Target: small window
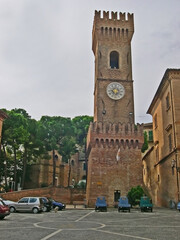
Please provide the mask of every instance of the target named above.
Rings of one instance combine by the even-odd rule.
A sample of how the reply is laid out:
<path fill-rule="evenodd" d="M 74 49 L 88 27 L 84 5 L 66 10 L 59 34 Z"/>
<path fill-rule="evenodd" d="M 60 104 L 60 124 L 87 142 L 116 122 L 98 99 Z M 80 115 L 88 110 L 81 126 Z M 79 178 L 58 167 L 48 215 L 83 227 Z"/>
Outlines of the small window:
<path fill-rule="evenodd" d="M 158 127 L 157 118 L 157 113 L 154 118 L 154 125 L 156 129 Z"/>
<path fill-rule="evenodd" d="M 117 68 L 115 69 L 119 69 L 119 53 L 115 51 L 112 51 L 110 54 L 110 66 L 112 69 Z"/>
<path fill-rule="evenodd" d="M 129 64 L 129 52 L 127 55 L 127 64 Z"/>
<path fill-rule="evenodd" d="M 169 148 L 170 153 L 172 150 L 172 134 L 169 134 L 168 136 Z"/>
<path fill-rule="evenodd" d="M 83 170 L 86 171 L 86 163 L 83 163 Z"/>
<path fill-rule="evenodd" d="M 159 159 L 159 147 L 157 147 L 156 150 L 156 160 L 158 163 Z"/>
<path fill-rule="evenodd" d="M 153 141 L 153 131 L 151 131 L 153 130 L 149 131 L 148 135 L 149 133 L 149 141 Z"/>
<path fill-rule="evenodd" d="M 160 175 L 158 173 L 158 182 L 160 182 Z"/>
<path fill-rule="evenodd" d="M 166 108 L 167 110 L 171 107 L 170 106 L 169 94 L 166 96 Z"/>

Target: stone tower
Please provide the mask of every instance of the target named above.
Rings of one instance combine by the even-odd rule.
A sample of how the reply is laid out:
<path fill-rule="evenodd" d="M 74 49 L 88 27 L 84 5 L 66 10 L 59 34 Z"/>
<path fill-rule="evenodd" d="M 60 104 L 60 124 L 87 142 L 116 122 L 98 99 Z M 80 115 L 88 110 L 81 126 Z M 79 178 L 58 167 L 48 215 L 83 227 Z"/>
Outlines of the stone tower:
<path fill-rule="evenodd" d="M 95 58 L 95 72 L 94 95 L 94 122 L 90 124 L 87 141 L 88 166 L 87 189 L 87 201 L 89 206 L 94 206 L 96 198 L 101 195 L 105 196 L 110 207 L 116 202 L 120 195 L 126 195 L 130 188 L 142 184 L 142 176 L 141 149 L 143 141 L 143 126 L 134 124 L 134 109 L 133 86 L 132 74 L 131 53 L 131 41 L 134 31 L 133 14 L 128 14 L 126 19 L 126 13 L 118 13 L 111 12 L 111 18 L 108 12 L 103 12 L 103 17 L 101 17 L 101 12 L 95 11 L 92 38 L 92 48 Z"/>
<path fill-rule="evenodd" d="M 125 123 L 129 122 L 134 123 L 134 111 L 133 88 L 132 74 L 131 53 L 131 41 L 134 31 L 133 14 L 128 14 L 128 20 L 125 19 L 125 14 L 120 13 L 120 19 L 118 19 L 117 13 L 112 12 L 110 20 L 108 11 L 103 13 L 103 18 L 100 17 L 100 12 L 96 11 L 94 19 L 92 47 L 95 58 L 95 67 L 94 108 L 94 121 L 125 122 Z"/>

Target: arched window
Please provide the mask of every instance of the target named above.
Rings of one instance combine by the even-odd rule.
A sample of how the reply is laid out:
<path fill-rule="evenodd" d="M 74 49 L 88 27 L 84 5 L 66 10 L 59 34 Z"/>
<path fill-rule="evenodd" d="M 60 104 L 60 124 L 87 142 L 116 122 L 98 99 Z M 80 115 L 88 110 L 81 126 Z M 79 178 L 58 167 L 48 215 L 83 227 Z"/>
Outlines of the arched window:
<path fill-rule="evenodd" d="M 110 54 L 110 67 L 113 68 L 117 68 L 118 70 L 119 66 L 119 53 L 115 51 L 112 51 Z"/>

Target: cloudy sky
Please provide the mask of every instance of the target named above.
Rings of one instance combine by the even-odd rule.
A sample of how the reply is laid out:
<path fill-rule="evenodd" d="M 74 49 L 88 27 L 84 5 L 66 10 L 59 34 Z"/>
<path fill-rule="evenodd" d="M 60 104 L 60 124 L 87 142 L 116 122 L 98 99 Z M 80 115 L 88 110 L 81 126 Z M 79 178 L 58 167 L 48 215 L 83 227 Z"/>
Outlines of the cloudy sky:
<path fill-rule="evenodd" d="M 134 13 L 135 31 L 132 42 L 132 56 L 136 122 L 151 122 L 151 116 L 145 114 L 149 106 L 166 69 L 169 68 L 180 68 L 180 0 L 0 0 L 0 109 L 3 108 L 10 110 L 14 108 L 22 108 L 26 110 L 32 118 L 40 119 L 42 115 L 72 117 L 82 115 L 93 115 L 94 59 L 93 53 L 91 49 L 92 41 L 92 29 L 94 13 L 95 10 L 101 10 Z"/>

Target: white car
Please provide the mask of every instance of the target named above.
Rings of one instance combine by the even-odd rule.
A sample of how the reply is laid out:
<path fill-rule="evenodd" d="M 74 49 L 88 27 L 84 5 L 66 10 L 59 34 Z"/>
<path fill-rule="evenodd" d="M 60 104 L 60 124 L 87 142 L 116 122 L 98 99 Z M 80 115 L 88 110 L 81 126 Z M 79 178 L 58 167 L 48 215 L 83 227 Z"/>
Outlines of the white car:
<path fill-rule="evenodd" d="M 43 201 L 41 197 L 25 197 L 23 198 L 22 198 L 17 202 L 12 203 L 8 205 L 11 213 L 16 212 L 31 212 L 35 213 L 42 212 L 44 205 Z"/>
<path fill-rule="evenodd" d="M 3 201 L 8 207 L 10 204 L 14 204 L 16 202 L 9 200 L 3 200 Z"/>

